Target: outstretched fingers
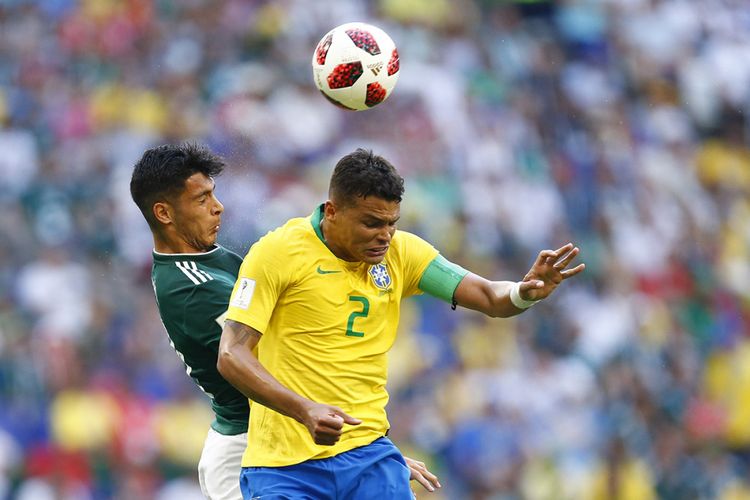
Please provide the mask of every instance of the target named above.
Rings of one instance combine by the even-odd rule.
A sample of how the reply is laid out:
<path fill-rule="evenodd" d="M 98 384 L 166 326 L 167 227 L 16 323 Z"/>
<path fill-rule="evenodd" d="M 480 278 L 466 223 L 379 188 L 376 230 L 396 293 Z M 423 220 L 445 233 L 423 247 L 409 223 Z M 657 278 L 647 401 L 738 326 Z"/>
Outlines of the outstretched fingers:
<path fill-rule="evenodd" d="M 544 250 L 539 253 L 536 264 L 541 265 L 553 265 L 557 262 L 560 257 L 570 251 L 573 247 L 573 243 L 568 243 L 555 250 Z"/>
<path fill-rule="evenodd" d="M 586 264 L 582 263 L 580 264 L 574 268 L 562 271 L 560 273 L 563 279 L 566 279 L 576 275 L 583 271 L 585 269 L 585 265 Z"/>
<path fill-rule="evenodd" d="M 542 250 L 538 255 L 535 265 L 542 266 L 548 263 L 550 259 L 556 260 L 555 252 L 551 250 Z"/>
<path fill-rule="evenodd" d="M 554 268 L 558 270 L 562 270 L 566 268 L 574 258 L 578 255 L 580 251 L 578 247 L 574 247 L 569 251 L 565 257 L 561 259 L 554 264 Z"/>

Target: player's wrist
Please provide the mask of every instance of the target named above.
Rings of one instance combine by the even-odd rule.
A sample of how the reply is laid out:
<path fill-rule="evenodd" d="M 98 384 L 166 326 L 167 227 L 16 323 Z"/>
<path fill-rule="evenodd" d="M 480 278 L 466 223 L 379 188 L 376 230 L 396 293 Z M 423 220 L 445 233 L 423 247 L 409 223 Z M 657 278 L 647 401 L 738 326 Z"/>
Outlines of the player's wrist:
<path fill-rule="evenodd" d="M 297 400 L 297 404 L 294 412 L 291 416 L 300 423 L 308 427 L 314 419 L 313 417 L 315 410 L 319 405 L 315 402 L 299 395 L 299 400 Z"/>
<path fill-rule="evenodd" d="M 527 309 L 539 302 L 542 299 L 531 300 L 527 300 L 522 298 L 520 294 L 520 288 L 521 282 L 515 282 L 512 286 L 509 294 L 511 302 L 516 308 L 523 310 Z"/>

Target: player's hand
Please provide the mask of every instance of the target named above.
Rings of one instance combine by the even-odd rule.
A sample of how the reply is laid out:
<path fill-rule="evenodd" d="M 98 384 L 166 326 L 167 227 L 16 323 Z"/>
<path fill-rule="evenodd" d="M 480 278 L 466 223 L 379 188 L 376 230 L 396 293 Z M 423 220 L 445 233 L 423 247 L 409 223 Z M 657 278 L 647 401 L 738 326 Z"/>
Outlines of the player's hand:
<path fill-rule="evenodd" d="M 424 463 L 404 456 L 405 461 L 410 470 L 410 480 L 415 480 L 421 484 L 427 491 L 434 492 L 436 488 L 441 488 L 438 478 L 427 469 Z"/>
<path fill-rule="evenodd" d="M 328 446 L 334 445 L 339 440 L 342 433 L 344 424 L 355 425 L 359 425 L 362 421 L 353 417 L 344 412 L 338 407 L 316 403 L 308 408 L 304 423 L 316 444 Z"/>
<path fill-rule="evenodd" d="M 569 243 L 555 250 L 545 250 L 541 251 L 533 265 L 520 284 L 519 293 L 523 300 L 539 300 L 545 298 L 551 294 L 562 281 L 578 274 L 585 269 L 585 264 L 582 263 L 570 269 L 567 268 L 579 253 L 579 248 Z"/>

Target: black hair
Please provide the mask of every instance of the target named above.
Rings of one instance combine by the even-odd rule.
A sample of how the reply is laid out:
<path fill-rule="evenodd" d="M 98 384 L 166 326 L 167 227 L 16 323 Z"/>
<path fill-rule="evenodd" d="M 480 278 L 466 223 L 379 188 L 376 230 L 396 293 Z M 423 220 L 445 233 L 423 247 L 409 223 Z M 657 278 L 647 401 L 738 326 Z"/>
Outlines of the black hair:
<path fill-rule="evenodd" d="M 179 145 L 167 144 L 146 150 L 139 161 L 134 166 L 130 184 L 130 190 L 132 198 L 143 214 L 150 227 L 155 230 L 158 225 L 153 213 L 153 206 L 156 202 L 171 199 L 179 195 L 185 186 L 185 181 L 195 173 L 202 173 L 209 177 L 215 177 L 221 174 L 225 166 L 224 160 L 204 147 L 193 143 L 184 143 Z"/>
<path fill-rule="evenodd" d="M 389 201 L 401 202 L 404 191 L 404 179 L 399 174 L 393 165 L 381 156 L 375 154 L 370 150 L 360 148 L 355 151 L 342 157 L 335 166 L 329 185 L 329 198 L 344 205 L 353 204 L 356 197 L 363 197 L 374 196 Z"/>

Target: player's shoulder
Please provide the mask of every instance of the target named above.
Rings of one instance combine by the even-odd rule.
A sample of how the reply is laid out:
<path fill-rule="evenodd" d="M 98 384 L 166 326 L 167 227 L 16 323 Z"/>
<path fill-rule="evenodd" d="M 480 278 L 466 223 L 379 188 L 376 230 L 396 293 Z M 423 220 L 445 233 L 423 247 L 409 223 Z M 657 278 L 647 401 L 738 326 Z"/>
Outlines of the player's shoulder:
<path fill-rule="evenodd" d="M 224 280 L 218 278 L 210 268 L 204 268 L 194 261 L 186 260 L 174 261 L 171 265 L 165 263 L 155 267 L 152 276 L 152 282 L 157 297 L 160 301 L 167 300 L 173 302 L 186 300 L 191 296 L 202 291 L 209 293 L 214 293 L 225 288 Z"/>
<path fill-rule="evenodd" d="M 296 217 L 288 220 L 285 223 L 274 230 L 268 233 L 267 237 L 272 235 L 277 238 L 283 238 L 291 235 L 295 235 L 299 237 L 306 236 L 313 232 L 311 221 L 309 217 Z"/>
<path fill-rule="evenodd" d="M 218 316 L 222 312 L 226 310 L 232 289 L 233 282 L 221 277 L 215 277 L 208 273 L 202 273 L 190 267 L 182 266 L 181 275 L 174 273 L 170 275 L 170 279 L 153 278 L 153 284 L 158 306 L 162 317 L 177 318 L 192 318 L 191 321 L 196 324 L 203 324 L 204 319 Z"/>
<path fill-rule="evenodd" d="M 298 217 L 290 219 L 284 224 L 270 231 L 260 238 L 251 248 L 249 252 L 250 253 L 263 251 L 266 255 L 270 254 L 287 257 L 304 254 L 305 248 L 311 244 L 316 236 L 312 227 L 309 217 Z"/>
<path fill-rule="evenodd" d="M 168 291 L 174 293 L 188 293 L 195 287 L 210 288 L 222 287 L 224 275 L 235 275 L 241 262 L 241 258 L 236 254 L 222 247 L 218 247 L 210 252 L 202 254 L 160 254 L 154 253 L 154 261 L 152 271 L 152 278 L 157 294 L 161 291 Z"/>
<path fill-rule="evenodd" d="M 422 239 L 415 234 L 408 231 L 402 229 L 398 229 L 394 234 L 392 240 L 392 244 L 395 245 L 403 244 L 415 239 Z"/>
<path fill-rule="evenodd" d="M 395 232 L 391 242 L 392 248 L 403 251 L 407 251 L 419 248 L 432 248 L 431 244 L 416 234 L 400 229 Z"/>
<path fill-rule="evenodd" d="M 413 233 L 399 229 L 394 233 L 389 251 L 389 260 L 393 265 L 400 266 L 406 266 L 416 262 L 420 263 L 431 260 L 439 253 L 428 241 Z"/>

